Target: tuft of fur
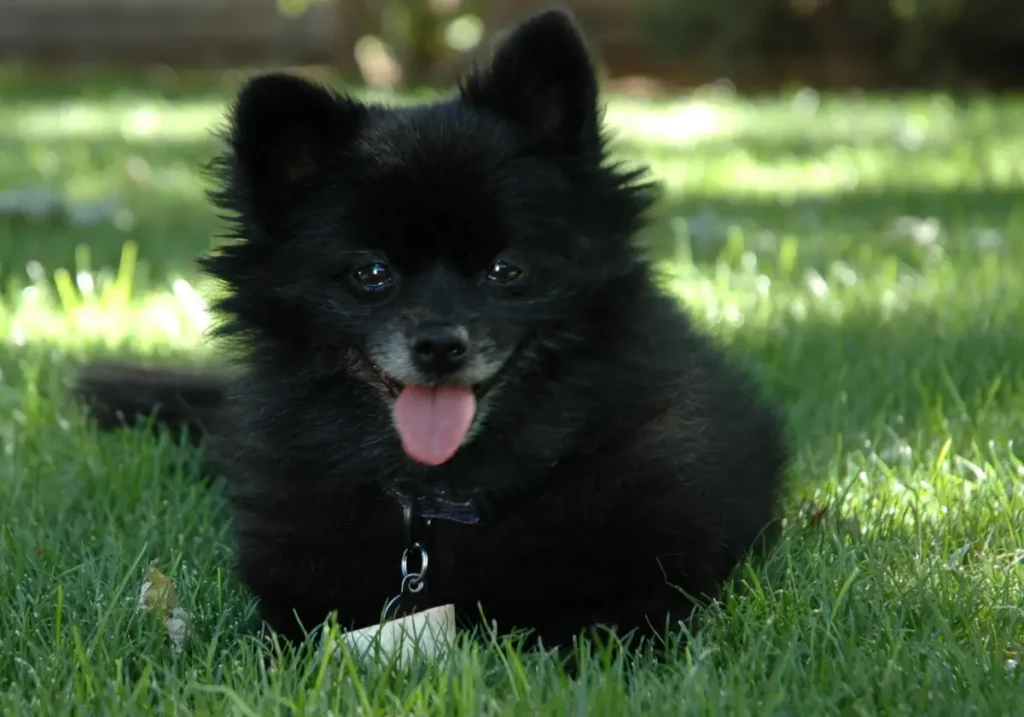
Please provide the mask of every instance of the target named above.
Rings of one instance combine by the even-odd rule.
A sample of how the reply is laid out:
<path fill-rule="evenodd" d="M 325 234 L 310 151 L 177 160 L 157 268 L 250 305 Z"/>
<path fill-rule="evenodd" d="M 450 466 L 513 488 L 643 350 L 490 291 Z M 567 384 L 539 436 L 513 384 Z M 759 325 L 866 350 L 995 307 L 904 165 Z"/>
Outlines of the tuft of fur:
<path fill-rule="evenodd" d="M 478 522 L 434 518 L 426 532 L 431 562 L 423 606 L 454 603 L 459 621 L 495 620 L 502 629 L 528 629 L 546 645 L 567 645 L 579 633 L 597 625 L 652 636 L 689 619 L 697 600 L 715 596 L 734 568 L 771 529 L 787 460 L 782 421 L 743 373 L 693 327 L 677 301 L 659 291 L 633 239 L 655 194 L 644 173 L 610 162 L 601 128 L 597 81 L 584 40 L 569 14 L 548 10 L 515 26 L 487 64 L 474 70 L 452 97 L 405 109 L 366 104 L 295 77 L 273 73 L 249 81 L 231 111 L 226 151 L 216 162 L 213 202 L 229 219 L 235 241 L 201 260 L 202 269 L 225 284 L 218 329 L 238 374 L 203 382 L 137 368 L 86 369 L 79 394 L 106 414 L 140 415 L 159 403 L 164 421 L 195 417 L 212 426 L 212 446 L 234 510 L 240 578 L 260 600 L 261 614 L 276 631 L 298 639 L 333 611 L 345 627 L 372 625 L 402 582 L 398 564 L 408 541 L 398 496 L 422 496 L 475 507 Z M 393 416 L 396 390 L 390 379 L 473 384 L 479 406 L 473 427 L 454 457 L 439 466 L 421 465 L 404 453 Z M 410 334 L 441 322 L 467 343 L 466 367 L 452 378 L 426 377 L 405 351 Z M 365 266 L 384 266 L 393 278 L 379 294 L 353 282 Z M 490 282 L 488 271 L 513 265 L 519 273 L 513 282 Z M 175 410 L 179 396 L 193 409 Z"/>

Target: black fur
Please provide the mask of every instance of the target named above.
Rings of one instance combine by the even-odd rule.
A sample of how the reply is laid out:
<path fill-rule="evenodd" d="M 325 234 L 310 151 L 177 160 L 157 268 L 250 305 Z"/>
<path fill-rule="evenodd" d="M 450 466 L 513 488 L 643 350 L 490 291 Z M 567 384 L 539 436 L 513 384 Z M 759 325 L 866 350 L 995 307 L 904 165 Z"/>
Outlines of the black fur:
<path fill-rule="evenodd" d="M 300 638 L 296 617 L 311 630 L 333 609 L 344 626 L 375 624 L 385 601 L 399 589 L 399 559 L 407 544 L 397 493 L 472 504 L 482 520 L 472 525 L 436 518 L 429 528 L 429 604 L 453 603 L 467 625 L 483 614 L 502 628 L 530 628 L 550 647 L 596 624 L 653 635 L 691 615 L 693 598 L 712 596 L 771 524 L 787 458 L 781 422 L 738 369 L 693 328 L 676 302 L 658 291 L 632 240 L 654 195 L 642 174 L 607 162 L 597 100 L 597 82 L 583 41 L 569 15 L 550 10 L 515 28 L 486 68 L 474 71 L 454 98 L 402 110 L 362 104 L 293 77 L 272 75 L 251 80 L 232 111 L 227 153 L 218 160 L 216 204 L 232 221 L 238 241 L 201 260 L 203 269 L 226 284 L 218 333 L 237 349 L 238 376 L 225 381 L 212 445 L 235 512 L 240 573 L 273 629 Z M 407 458 L 392 423 L 390 391 L 376 370 L 389 360 L 415 379 L 396 346 L 428 322 L 461 326 L 480 365 L 501 364 L 479 400 L 489 408 L 479 432 L 446 463 L 430 468 Z M 105 414 L 143 415 L 159 402 L 170 422 L 210 421 L 210 386 L 180 383 L 172 373 L 145 375 L 101 366 L 87 369 L 78 390 Z M 353 267 L 386 259 L 395 279 L 381 295 L 361 296 L 352 279 Z M 481 278 L 499 257 L 524 271 L 508 285 L 492 285 Z M 195 415 L 165 408 L 192 399 Z"/>

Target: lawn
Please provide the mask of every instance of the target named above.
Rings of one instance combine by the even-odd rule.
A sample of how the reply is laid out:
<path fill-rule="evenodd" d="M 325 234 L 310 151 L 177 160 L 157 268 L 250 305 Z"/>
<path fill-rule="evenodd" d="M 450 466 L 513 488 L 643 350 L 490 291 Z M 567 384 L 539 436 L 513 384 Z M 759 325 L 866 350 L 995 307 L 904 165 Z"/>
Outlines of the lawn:
<path fill-rule="evenodd" d="M 1023 715 L 1024 703 L 1024 356 L 1024 101 L 975 99 L 961 105 L 946 97 L 820 96 L 804 91 L 768 99 L 741 99 L 718 92 L 649 104 L 611 97 L 608 115 L 622 158 L 649 162 L 666 189 L 646 239 L 672 277 L 672 287 L 703 325 L 756 371 L 787 414 L 795 446 L 784 539 L 768 561 L 738 571 L 737 586 L 704 613 L 704 631 L 661 664 L 610 656 L 583 662 L 579 677 L 570 680 L 548 655 L 519 655 L 513 643 L 461 641 L 446 659 L 397 669 L 325 660 L 313 645 L 297 653 L 280 652 L 257 635 L 253 602 L 233 578 L 227 513 L 218 487 L 201 484 L 192 452 L 139 431 L 99 436 L 64 394 L 74 363 L 89 353 L 118 350 L 161 360 L 201 360 L 211 349 L 203 345 L 205 285 L 193 273 L 191 259 L 217 241 L 218 220 L 204 201 L 201 167 L 215 146 L 211 137 L 233 79 L 171 88 L 165 77 L 101 78 L 82 86 L 3 71 L 0 143 L 0 714 L 627 715 Z M 182 652 L 176 651 L 155 614 L 137 609 L 146 569 L 154 563 L 173 580 L 189 625 Z"/>

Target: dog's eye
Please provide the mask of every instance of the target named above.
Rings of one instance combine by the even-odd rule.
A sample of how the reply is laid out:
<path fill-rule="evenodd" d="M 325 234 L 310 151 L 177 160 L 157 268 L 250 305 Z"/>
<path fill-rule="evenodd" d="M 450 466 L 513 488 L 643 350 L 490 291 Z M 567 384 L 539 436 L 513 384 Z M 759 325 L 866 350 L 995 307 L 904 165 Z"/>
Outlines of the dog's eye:
<path fill-rule="evenodd" d="M 500 260 L 493 263 L 486 275 L 486 280 L 501 283 L 505 283 L 513 281 L 522 275 L 522 270 L 515 266 L 505 261 Z"/>
<path fill-rule="evenodd" d="M 391 284 L 393 280 L 392 273 L 387 264 L 380 262 L 374 262 L 374 263 L 363 265 L 356 268 L 353 272 L 352 277 L 358 289 L 367 292 L 373 292 L 388 288 Z"/>

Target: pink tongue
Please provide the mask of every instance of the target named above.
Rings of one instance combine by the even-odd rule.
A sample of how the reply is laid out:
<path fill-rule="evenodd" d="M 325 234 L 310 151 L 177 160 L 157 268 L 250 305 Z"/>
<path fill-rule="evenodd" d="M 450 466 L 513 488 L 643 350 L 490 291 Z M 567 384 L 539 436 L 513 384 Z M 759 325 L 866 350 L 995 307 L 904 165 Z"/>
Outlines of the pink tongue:
<path fill-rule="evenodd" d="M 394 423 L 400 435 L 404 450 L 411 459 L 424 464 L 435 466 L 444 463 L 456 453 L 470 428 L 476 411 L 476 400 L 471 388 L 465 387 L 444 386 L 436 388 L 417 385 L 407 385 L 400 393 L 396 401 L 393 414 Z"/>

